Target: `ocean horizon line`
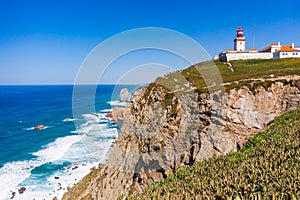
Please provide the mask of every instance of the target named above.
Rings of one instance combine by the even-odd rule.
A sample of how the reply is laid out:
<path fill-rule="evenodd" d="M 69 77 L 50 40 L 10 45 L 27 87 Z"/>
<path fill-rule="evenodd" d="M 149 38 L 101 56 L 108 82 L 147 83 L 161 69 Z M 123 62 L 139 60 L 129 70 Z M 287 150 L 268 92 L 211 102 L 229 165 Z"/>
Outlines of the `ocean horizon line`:
<path fill-rule="evenodd" d="M 103 83 L 99 84 L 0 84 L 0 86 L 76 86 L 74 85 L 79 86 L 93 86 L 97 85 L 95 86 L 104 85 L 118 85 L 131 86 L 135 86 L 148 84 L 149 83 L 133 84 L 125 84 L 109 83 Z"/>

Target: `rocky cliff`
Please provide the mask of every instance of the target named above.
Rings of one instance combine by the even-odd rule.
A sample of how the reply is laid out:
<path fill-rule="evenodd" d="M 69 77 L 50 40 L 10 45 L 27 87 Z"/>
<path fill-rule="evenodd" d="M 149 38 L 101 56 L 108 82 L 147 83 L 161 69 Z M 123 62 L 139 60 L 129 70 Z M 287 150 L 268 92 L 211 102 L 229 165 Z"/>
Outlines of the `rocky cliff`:
<path fill-rule="evenodd" d="M 292 110 L 300 107 L 300 88 L 299 75 L 290 77 L 284 77 L 271 81 L 254 82 L 242 85 L 237 88 L 227 90 L 228 92 L 217 90 L 209 94 L 193 91 L 177 94 L 158 84 L 150 84 L 144 92 L 136 97 L 134 102 L 127 112 L 123 114 L 125 119 L 119 136 L 111 151 L 106 165 L 99 165 L 99 169 L 95 170 L 65 194 L 63 199 L 116 199 L 121 195 L 125 195 L 142 190 L 148 183 L 162 179 L 182 165 L 191 165 L 196 162 L 214 155 L 222 155 L 232 151 L 237 151 L 244 143 L 250 137 L 267 126 L 276 116 L 288 110 Z"/>

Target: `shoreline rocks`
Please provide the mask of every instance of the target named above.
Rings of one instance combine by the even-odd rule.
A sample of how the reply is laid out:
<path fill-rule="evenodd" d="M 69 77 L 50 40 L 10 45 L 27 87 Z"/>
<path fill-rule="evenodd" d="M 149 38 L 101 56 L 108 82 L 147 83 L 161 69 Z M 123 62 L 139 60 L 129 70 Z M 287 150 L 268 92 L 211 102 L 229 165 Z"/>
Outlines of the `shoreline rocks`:
<path fill-rule="evenodd" d="M 11 199 L 13 199 L 15 197 L 16 193 L 17 192 L 12 192 L 12 194 L 10 195 L 12 195 Z"/>
<path fill-rule="evenodd" d="M 18 190 L 19 194 L 23 194 L 25 192 L 26 188 L 24 187 L 22 187 Z"/>
<path fill-rule="evenodd" d="M 128 117 L 129 111 L 130 111 L 130 107 L 129 106 L 125 107 L 114 107 L 111 112 L 110 112 L 104 115 L 107 117 L 111 118 L 112 121 L 116 122 L 120 122 L 124 121 L 125 118 Z"/>

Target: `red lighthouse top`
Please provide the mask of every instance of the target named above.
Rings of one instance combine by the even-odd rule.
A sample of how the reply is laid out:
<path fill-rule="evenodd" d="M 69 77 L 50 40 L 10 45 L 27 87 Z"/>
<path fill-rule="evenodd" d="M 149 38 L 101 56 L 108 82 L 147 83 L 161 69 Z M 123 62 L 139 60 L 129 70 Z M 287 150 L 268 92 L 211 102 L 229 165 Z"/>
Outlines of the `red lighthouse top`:
<path fill-rule="evenodd" d="M 237 31 L 237 38 L 241 38 L 244 37 L 243 32 L 243 30 L 240 26 Z"/>

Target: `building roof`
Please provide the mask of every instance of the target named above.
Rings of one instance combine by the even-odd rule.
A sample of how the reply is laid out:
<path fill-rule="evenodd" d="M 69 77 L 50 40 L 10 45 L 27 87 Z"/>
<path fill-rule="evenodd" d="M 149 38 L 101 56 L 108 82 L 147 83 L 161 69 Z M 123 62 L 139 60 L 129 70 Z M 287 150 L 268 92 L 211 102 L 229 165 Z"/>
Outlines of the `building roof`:
<path fill-rule="evenodd" d="M 281 49 L 280 49 L 277 51 L 275 52 L 300 52 L 300 50 L 293 48 L 290 46 L 282 46 Z"/>
<path fill-rule="evenodd" d="M 234 52 L 236 51 L 230 48 L 225 51 L 227 52 Z"/>
<path fill-rule="evenodd" d="M 256 48 L 252 48 L 248 51 L 257 51 L 257 49 Z"/>

